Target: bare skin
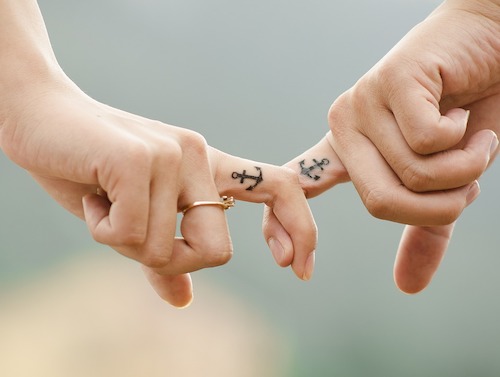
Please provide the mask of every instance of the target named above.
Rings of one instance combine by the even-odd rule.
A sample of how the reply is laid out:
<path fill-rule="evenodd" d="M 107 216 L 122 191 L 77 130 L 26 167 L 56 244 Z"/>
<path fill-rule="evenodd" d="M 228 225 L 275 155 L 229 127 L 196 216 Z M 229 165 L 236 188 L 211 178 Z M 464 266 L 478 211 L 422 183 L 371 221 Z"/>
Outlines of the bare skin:
<path fill-rule="evenodd" d="M 301 180 L 308 195 L 313 196 L 341 182 L 351 179 L 368 211 L 376 217 L 407 224 L 400 243 L 394 269 L 395 281 L 399 288 L 408 293 L 415 293 L 427 286 L 442 260 L 452 234 L 453 224 L 463 211 L 479 194 L 478 179 L 496 157 L 500 124 L 500 1 L 482 1 L 448 0 L 406 35 L 393 49 L 352 87 L 333 103 L 328 118 L 331 132 L 326 139 L 286 165 L 301 173 L 296 161 L 327 158 L 330 162 L 319 180 Z M 273 219 L 272 211 L 266 210 L 264 221 L 264 233 L 268 239 L 279 238 L 284 245 L 288 244 L 286 233 Z M 332 151 L 328 153 L 327 144 L 331 145 Z"/>
<path fill-rule="evenodd" d="M 220 206 L 199 206 L 187 211 L 180 225 L 182 237 L 176 237 L 177 214 L 195 201 L 219 201 L 222 195 L 231 195 L 238 199 L 266 204 L 272 207 L 292 239 L 294 256 L 291 266 L 300 279 L 309 279 L 313 269 L 310 256 L 316 248 L 316 226 L 296 176 L 291 170 L 227 155 L 208 146 L 202 136 L 195 132 L 138 116 L 102 104 L 87 96 L 67 77 L 59 66 L 53 53 L 36 0 L 0 0 L 0 147 L 9 158 L 25 170 L 62 206 L 75 215 L 85 220 L 94 239 L 141 263 L 152 285 L 162 298 L 176 306 L 185 306 L 192 301 L 192 287 L 189 272 L 224 264 L 231 258 L 233 251 L 224 211 Z M 245 190 L 247 186 L 232 178 L 234 172 L 249 170 L 257 165 L 264 177 L 252 191 Z"/>

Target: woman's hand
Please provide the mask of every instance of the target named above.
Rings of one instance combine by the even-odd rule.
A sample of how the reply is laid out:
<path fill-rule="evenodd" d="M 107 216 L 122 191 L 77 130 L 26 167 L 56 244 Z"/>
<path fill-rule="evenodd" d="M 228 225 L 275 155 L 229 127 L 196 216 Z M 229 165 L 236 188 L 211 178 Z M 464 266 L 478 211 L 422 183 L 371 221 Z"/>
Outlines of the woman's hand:
<path fill-rule="evenodd" d="M 292 247 L 290 262 L 297 275 L 305 280 L 311 275 L 313 266 L 310 256 L 316 245 L 316 228 L 306 200 L 294 173 L 287 169 L 237 158 L 208 147 L 203 137 L 195 132 L 148 119 L 106 106 L 88 97 L 69 81 L 62 80 L 32 87 L 11 108 L 0 129 L 0 144 L 5 153 L 16 163 L 27 170 L 58 203 L 77 216 L 85 220 L 94 239 L 141 263 L 152 285 L 164 299 L 177 306 L 186 306 L 191 300 L 191 281 L 188 273 L 202 268 L 222 265 L 232 257 L 232 246 L 224 212 L 219 206 L 198 206 L 186 212 L 180 225 L 181 237 L 176 237 L 177 213 L 197 201 L 220 201 L 221 195 L 229 195 L 242 200 L 265 203 L 274 209 L 277 219 L 291 237 Z"/>

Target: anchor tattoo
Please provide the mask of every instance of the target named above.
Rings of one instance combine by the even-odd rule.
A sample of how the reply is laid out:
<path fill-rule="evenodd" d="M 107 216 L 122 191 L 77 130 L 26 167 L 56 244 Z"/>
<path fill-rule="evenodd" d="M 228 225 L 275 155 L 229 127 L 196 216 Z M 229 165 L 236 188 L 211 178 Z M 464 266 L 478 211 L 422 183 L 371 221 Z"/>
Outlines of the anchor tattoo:
<path fill-rule="evenodd" d="M 301 170 L 300 174 L 305 175 L 315 180 L 319 180 L 321 176 L 315 175 L 317 174 L 311 175 L 312 171 L 316 169 L 324 170 L 323 166 L 328 165 L 330 161 L 325 158 L 320 161 L 313 159 L 314 164 L 308 167 L 305 167 L 305 160 L 303 160 L 299 162 Z"/>
<path fill-rule="evenodd" d="M 246 188 L 246 190 L 250 191 L 254 189 L 257 185 L 263 181 L 262 172 L 261 168 L 256 166 L 255 165 L 255 169 L 259 172 L 259 176 L 253 175 L 248 175 L 244 169 L 242 173 L 234 172 L 232 174 L 232 178 L 235 179 L 239 179 L 241 184 L 243 184 L 246 179 L 254 180 L 256 182 L 253 184 Z"/>

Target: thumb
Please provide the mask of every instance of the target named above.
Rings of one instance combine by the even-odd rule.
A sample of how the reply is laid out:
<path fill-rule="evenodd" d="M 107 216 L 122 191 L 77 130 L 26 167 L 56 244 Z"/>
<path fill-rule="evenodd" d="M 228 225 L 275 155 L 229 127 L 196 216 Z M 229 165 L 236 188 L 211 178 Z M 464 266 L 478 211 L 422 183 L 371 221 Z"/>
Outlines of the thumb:
<path fill-rule="evenodd" d="M 287 267 L 292 263 L 293 257 L 293 243 L 289 234 L 273 212 L 272 208 L 265 206 L 262 227 L 264 237 L 268 245 L 277 264 L 283 267 Z"/>
<path fill-rule="evenodd" d="M 98 226 L 105 218 L 109 216 L 111 204 L 107 198 L 96 194 L 86 194 L 82 199 L 83 210 L 84 214 L 84 218 L 90 231 L 93 235 L 95 230 Z"/>
<path fill-rule="evenodd" d="M 411 294 L 417 293 L 422 290 L 429 284 L 438 268 L 443 258 L 451 239 L 455 223 L 449 225 L 428 227 L 407 225 L 404 230 L 397 253 L 394 269 L 394 276 L 395 282 L 399 289 L 406 293 Z"/>

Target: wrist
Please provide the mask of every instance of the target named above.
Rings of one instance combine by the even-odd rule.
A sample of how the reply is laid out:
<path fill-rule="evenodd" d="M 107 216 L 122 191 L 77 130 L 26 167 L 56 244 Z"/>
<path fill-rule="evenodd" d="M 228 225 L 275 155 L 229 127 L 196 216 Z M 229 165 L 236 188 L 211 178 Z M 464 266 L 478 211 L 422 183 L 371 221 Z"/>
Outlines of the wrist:
<path fill-rule="evenodd" d="M 0 0 L 0 128 L 4 124 L 14 109 L 36 93 L 48 83 L 54 82 L 69 81 L 58 64 L 53 52 L 45 26 L 37 4 L 35 0 Z"/>
<path fill-rule="evenodd" d="M 500 27 L 500 0 L 476 0 L 472 1 L 468 0 L 446 0 L 443 4 L 442 8 L 448 9 L 463 10 L 469 12 L 473 14 L 479 15 L 487 19 L 494 21 Z M 441 8 L 440 6 L 438 10 Z"/>

